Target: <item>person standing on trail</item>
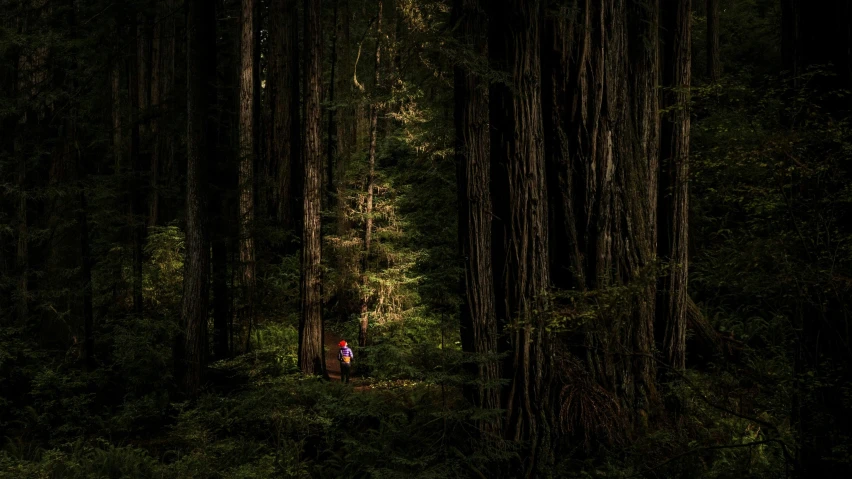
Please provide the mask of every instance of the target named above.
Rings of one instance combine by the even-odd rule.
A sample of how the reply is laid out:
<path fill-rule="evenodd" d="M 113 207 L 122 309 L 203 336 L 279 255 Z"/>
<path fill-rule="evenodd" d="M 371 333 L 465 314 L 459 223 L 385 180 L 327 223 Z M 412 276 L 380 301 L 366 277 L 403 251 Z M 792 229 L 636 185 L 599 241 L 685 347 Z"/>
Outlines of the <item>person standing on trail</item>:
<path fill-rule="evenodd" d="M 341 377 L 341 381 L 348 384 L 349 380 L 352 362 L 354 355 L 352 351 L 347 345 L 346 341 L 340 341 L 339 345 L 340 349 L 338 355 L 338 360 L 340 361 Z"/>

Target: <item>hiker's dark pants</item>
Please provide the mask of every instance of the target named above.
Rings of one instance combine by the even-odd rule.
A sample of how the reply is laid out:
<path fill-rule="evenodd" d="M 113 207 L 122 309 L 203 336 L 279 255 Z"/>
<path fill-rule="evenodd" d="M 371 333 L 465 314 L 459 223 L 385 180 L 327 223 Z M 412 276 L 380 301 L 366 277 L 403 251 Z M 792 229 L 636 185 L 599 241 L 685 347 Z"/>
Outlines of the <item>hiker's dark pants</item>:
<path fill-rule="evenodd" d="M 340 366 L 341 364 L 341 381 L 345 383 L 349 382 L 350 373 L 351 369 L 351 363 L 346 363 L 341 361 Z"/>

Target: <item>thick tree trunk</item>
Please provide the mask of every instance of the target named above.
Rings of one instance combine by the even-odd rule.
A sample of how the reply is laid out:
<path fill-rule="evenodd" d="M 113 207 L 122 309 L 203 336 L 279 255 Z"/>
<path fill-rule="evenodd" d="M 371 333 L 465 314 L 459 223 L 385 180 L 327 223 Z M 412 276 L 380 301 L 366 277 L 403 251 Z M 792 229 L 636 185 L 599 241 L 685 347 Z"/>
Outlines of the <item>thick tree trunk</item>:
<path fill-rule="evenodd" d="M 717 83 L 721 76 L 721 69 L 719 31 L 719 0 L 706 0 L 706 25 L 707 73 L 709 80 L 713 83 Z"/>
<path fill-rule="evenodd" d="M 467 393 L 470 401 L 479 408 L 494 410 L 500 408 L 499 389 L 496 385 L 500 378 L 499 362 L 493 357 L 497 352 L 497 335 L 491 257 L 491 218 L 489 129 L 487 84 L 478 73 L 457 65 L 455 69 L 455 145 L 459 206 L 459 244 L 464 267 L 464 305 L 461 310 L 461 335 L 463 351 L 478 355 L 472 370 L 478 386 Z M 455 0 L 453 7 L 456 35 L 461 45 L 475 55 L 487 58 L 487 21 L 479 0 Z M 488 421 L 482 424 L 485 435 L 498 433 L 500 425 Z"/>
<path fill-rule="evenodd" d="M 492 68 L 507 75 L 507 82 L 493 83 L 490 91 L 491 165 L 491 196 L 493 204 L 493 268 L 496 316 L 511 353 L 504 364 L 503 376 L 511 382 L 502 399 L 506 412 L 505 433 L 508 439 L 525 442 L 530 448 L 522 467 L 530 474 L 552 462 L 550 392 L 550 340 L 544 328 L 545 295 L 549 284 L 547 221 L 547 205 L 541 101 L 540 26 L 543 14 L 541 1 L 505 0 L 491 3 L 488 48 Z"/>
<path fill-rule="evenodd" d="M 658 286 L 658 304 L 655 330 L 659 349 L 668 365 L 677 369 L 685 368 L 685 359 L 688 265 L 688 169 L 690 126 L 689 104 L 691 80 L 691 1 L 662 0 L 663 62 L 663 108 L 669 111 L 662 122 L 658 208 L 658 257 L 668 264 L 668 270 Z"/>
<path fill-rule="evenodd" d="M 320 101 L 322 74 L 321 4 L 320 0 L 305 0 L 305 88 L 305 110 L 304 162 L 305 166 L 303 230 L 302 239 L 301 312 L 299 354 L 299 366 L 304 374 L 325 375 L 325 364 L 323 346 L 323 335 L 321 285 L 321 200 L 322 192 L 321 183 L 322 169 L 321 114 Z"/>
<path fill-rule="evenodd" d="M 208 319 L 210 254 L 207 225 L 207 166 L 215 147 L 215 127 L 212 123 L 211 108 L 216 102 L 215 80 L 216 76 L 216 29 L 215 3 L 208 0 L 189 0 L 187 15 L 187 145 L 186 254 L 184 274 L 184 288 L 182 304 L 182 320 L 185 327 L 185 368 L 184 389 L 189 396 L 196 396 L 202 383 L 207 353 L 207 323 Z"/>
<path fill-rule="evenodd" d="M 373 101 L 370 110 L 368 169 L 365 215 L 366 219 L 364 239 L 364 250 L 362 260 L 362 286 L 359 331 L 359 346 L 366 346 L 368 338 L 368 326 L 369 318 L 368 311 L 369 299 L 367 274 L 369 266 L 369 259 L 372 239 L 375 180 L 375 170 L 378 130 L 379 101 L 378 97 L 380 89 L 381 72 L 383 0 L 377 0 L 378 10 L 376 24 L 376 37 L 375 64 Z"/>
<path fill-rule="evenodd" d="M 620 319 L 599 317 L 561 336 L 555 358 L 563 364 L 583 364 L 583 371 L 559 376 L 562 391 L 558 399 L 566 417 L 562 418 L 574 433 L 587 434 L 590 423 L 610 437 L 629 433 L 629 429 L 613 426 L 619 406 L 634 411 L 633 418 L 645 418 L 655 397 L 653 357 L 654 280 L 649 271 L 655 251 L 655 215 L 659 132 L 658 111 L 658 2 L 654 0 L 639 5 L 619 0 L 600 2 L 573 0 L 553 4 L 545 23 L 543 98 L 551 235 L 550 265 L 553 285 L 562 290 L 601 291 L 630 284 L 642 292 L 631 295 L 625 305 L 612 311 Z M 570 408 L 573 395 L 587 386 L 596 389 L 577 394 L 593 393 L 600 409 L 582 422 Z"/>
<path fill-rule="evenodd" d="M 254 318 L 255 285 L 256 281 L 255 268 L 254 233 L 255 202 L 254 195 L 254 161 L 256 157 L 255 132 L 256 106 L 255 97 L 255 89 L 258 73 L 256 59 L 257 40 L 255 36 L 255 25 L 256 7 L 255 0 L 241 0 L 240 69 L 239 140 L 239 248 L 241 303 L 238 308 L 239 341 L 238 350 L 246 353 L 249 349 L 250 339 Z"/>

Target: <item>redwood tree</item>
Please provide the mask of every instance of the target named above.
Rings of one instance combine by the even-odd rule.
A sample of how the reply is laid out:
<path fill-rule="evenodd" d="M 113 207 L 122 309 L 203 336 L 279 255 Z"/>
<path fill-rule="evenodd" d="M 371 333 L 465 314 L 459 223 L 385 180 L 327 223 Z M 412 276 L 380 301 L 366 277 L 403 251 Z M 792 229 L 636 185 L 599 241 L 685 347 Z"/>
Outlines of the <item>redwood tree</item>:
<path fill-rule="evenodd" d="M 549 399 L 550 365 L 549 335 L 545 331 L 545 294 L 549 281 L 546 186 L 541 101 L 540 40 L 543 2 L 536 0 L 503 0 L 490 2 L 488 49 L 491 68 L 505 75 L 505 81 L 492 83 L 490 91 L 490 131 L 491 195 L 493 207 L 493 271 L 496 315 L 504 340 L 501 348 L 509 353 L 503 367 L 503 377 L 511 382 L 503 394 L 503 406 L 506 410 L 505 434 L 508 439 L 525 442 L 530 449 L 522 467 L 528 471 L 536 470 L 539 463 L 546 464 L 551 458 L 549 437 L 552 412 Z"/>
<path fill-rule="evenodd" d="M 667 264 L 667 269 L 658 286 L 657 323 L 655 327 L 659 350 L 663 353 L 663 358 L 669 366 L 679 369 L 685 368 L 686 315 L 688 300 L 687 290 L 688 268 L 688 166 L 690 133 L 689 90 L 691 83 L 691 0 L 662 0 L 663 63 L 663 97 L 662 106 L 667 112 L 662 123 L 660 150 L 658 197 L 658 257 Z"/>
<path fill-rule="evenodd" d="M 201 385 L 207 352 L 207 323 L 208 319 L 210 255 L 207 222 L 207 166 L 215 147 L 215 128 L 211 120 L 211 111 L 216 99 L 215 81 L 216 63 L 215 3 L 207 0 L 190 0 L 187 5 L 187 139 L 186 254 L 184 274 L 184 289 L 182 301 L 182 320 L 185 326 L 185 369 L 184 386 L 187 393 L 195 396 Z"/>
<path fill-rule="evenodd" d="M 377 0 L 378 11 L 376 19 L 376 34 L 375 63 L 373 100 L 369 112 L 369 137 L 368 170 L 365 213 L 366 221 L 364 237 L 364 247 L 361 270 L 361 280 L 362 284 L 359 332 L 359 345 L 363 347 L 367 345 L 368 315 L 368 304 L 369 296 L 367 282 L 367 274 L 373 229 L 373 216 L 375 181 L 375 170 L 378 133 L 379 99 L 378 101 L 381 78 L 382 34 L 383 0 Z"/>
<path fill-rule="evenodd" d="M 491 255 L 491 237 L 490 150 L 487 83 L 470 65 L 458 64 L 455 68 L 455 145 L 459 206 L 459 241 L 464 270 L 464 304 L 461 310 L 461 338 L 464 351 L 479 355 L 472 371 L 479 385 L 467 394 L 475 406 L 487 409 L 500 409 L 499 390 L 495 383 L 500 379 L 499 363 L 489 356 L 497 353 L 497 329 L 495 313 Z M 463 47 L 475 55 L 487 56 L 487 20 L 479 0 L 455 0 L 453 7 L 456 36 Z M 487 421 L 484 425 L 487 432 L 492 432 Z"/>
<path fill-rule="evenodd" d="M 720 45 L 719 40 L 719 4 L 720 0 L 706 0 L 706 30 L 707 70 L 707 75 L 711 82 L 715 83 L 719 81 L 721 74 Z"/>
<path fill-rule="evenodd" d="M 241 0 L 240 32 L 239 131 L 239 168 L 238 172 L 239 204 L 239 238 L 240 282 L 242 297 L 242 303 L 238 310 L 239 330 L 237 350 L 248 351 L 251 331 L 254 319 L 254 306 L 256 277 L 255 266 L 254 227 L 255 208 L 254 187 L 254 161 L 256 157 L 255 135 L 256 103 L 256 94 L 255 90 L 258 74 L 256 59 L 257 42 L 255 25 L 256 7 L 255 0 Z"/>
<path fill-rule="evenodd" d="M 325 374 L 325 367 L 323 344 L 323 334 L 321 284 L 321 203 L 322 189 L 321 185 L 322 169 L 321 118 L 320 98 L 322 75 L 321 38 L 320 0 L 305 0 L 305 64 L 304 87 L 305 96 L 304 115 L 304 208 L 302 232 L 301 281 L 301 315 L 299 333 L 299 368 L 306 374 Z"/>

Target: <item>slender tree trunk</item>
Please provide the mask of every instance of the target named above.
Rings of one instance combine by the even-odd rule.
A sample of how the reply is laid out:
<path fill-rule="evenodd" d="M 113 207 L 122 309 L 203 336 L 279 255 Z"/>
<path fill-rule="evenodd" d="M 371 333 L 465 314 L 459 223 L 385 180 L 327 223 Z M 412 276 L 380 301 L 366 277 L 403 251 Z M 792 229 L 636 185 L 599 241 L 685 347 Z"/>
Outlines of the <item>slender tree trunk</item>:
<path fill-rule="evenodd" d="M 241 27 L 239 133 L 239 231 L 240 283 L 242 295 L 242 303 L 239 308 L 239 349 L 244 352 L 249 350 L 250 337 L 254 318 L 255 283 L 254 218 L 254 161 L 256 156 L 255 133 L 255 120 L 256 116 L 255 91 L 257 76 L 256 54 L 257 42 L 255 35 L 255 21 L 256 9 L 255 0 L 241 0 Z"/>
<path fill-rule="evenodd" d="M 352 102 L 352 65 L 350 29 L 352 14 L 349 0 L 344 0 L 343 9 L 343 18 L 339 26 L 342 35 L 340 61 L 341 74 L 337 75 L 340 85 L 338 89 L 340 101 L 343 105 L 337 116 L 337 147 L 338 159 L 336 165 L 337 188 L 336 193 L 337 203 L 336 207 L 337 229 L 337 234 L 342 237 L 351 228 L 345 212 L 346 202 L 346 196 L 344 192 L 346 172 L 349 164 L 354 143 L 355 127 L 355 117 Z"/>
<path fill-rule="evenodd" d="M 689 104 L 691 80 L 691 1 L 662 0 L 663 62 L 663 106 L 668 112 L 662 124 L 658 210 L 658 257 L 668 263 L 669 269 L 658 285 L 658 301 L 656 327 L 658 346 L 667 364 L 680 370 L 685 367 L 686 322 L 688 267 L 688 169 L 690 126 Z"/>
<path fill-rule="evenodd" d="M 491 3 L 488 48 L 492 69 L 508 74 L 507 83 L 492 83 L 490 94 L 491 160 L 491 196 L 493 204 L 493 270 L 497 320 L 511 352 L 504 365 L 504 378 L 511 382 L 503 397 L 503 406 L 506 410 L 505 432 L 507 439 L 524 442 L 530 447 L 522 466 L 529 476 L 553 461 L 549 440 L 551 423 L 549 403 L 550 362 L 549 339 L 544 327 L 545 293 L 549 285 L 546 188 L 541 100 L 540 27 L 542 19 L 542 1 L 504 0 Z"/>
<path fill-rule="evenodd" d="M 219 67 L 224 73 L 221 77 L 219 86 L 217 126 L 217 146 L 214 158 L 216 165 L 211 184 L 214 189 L 209 203 L 213 222 L 211 235 L 212 267 L 213 319 L 214 324 L 213 339 L 213 350 L 217 359 L 227 358 L 233 352 L 238 350 L 233 339 L 233 325 L 234 315 L 232 285 L 233 273 L 240 268 L 229 269 L 229 259 L 233 256 L 234 247 L 233 240 L 238 229 L 235 225 L 232 207 L 234 198 L 233 193 L 238 189 L 236 180 L 238 163 L 235 153 L 237 149 L 235 140 L 236 118 L 230 112 L 238 107 L 239 99 L 239 51 L 237 38 L 240 30 L 238 26 L 232 26 L 228 28 L 222 28 L 219 34 L 221 48 L 217 49 Z M 226 10 L 219 15 L 219 21 L 229 14 Z"/>
<path fill-rule="evenodd" d="M 373 224 L 374 183 L 378 128 L 379 102 L 378 97 L 380 88 L 381 72 L 383 0 L 377 0 L 378 10 L 376 24 L 376 38 L 375 65 L 373 101 L 370 110 L 368 173 L 365 211 L 366 221 L 364 241 L 364 252 L 362 260 L 362 299 L 360 311 L 359 338 L 359 346 L 366 346 L 368 338 L 368 305 L 369 297 L 367 279 L 367 275 L 371 245 Z"/>
<path fill-rule="evenodd" d="M 494 386 L 500 378 L 499 362 L 487 355 L 497 355 L 497 337 L 491 257 L 491 218 L 489 129 L 487 83 L 476 73 L 458 64 L 455 69 L 455 142 L 459 204 L 459 239 L 464 268 L 464 305 L 461 311 L 461 337 L 463 350 L 480 356 L 472 369 L 479 386 L 467 394 L 476 407 L 493 410 L 500 409 L 499 388 Z M 487 58 L 487 21 L 479 0 L 455 0 L 453 8 L 456 35 L 461 45 L 475 55 Z M 487 421 L 482 424 L 484 434 L 489 435 L 498 433 L 500 425 Z"/>
<path fill-rule="evenodd" d="M 305 88 L 305 115 L 304 159 L 305 171 L 304 194 L 304 215 L 302 241 L 301 310 L 299 356 L 299 366 L 304 374 L 325 375 L 323 339 L 321 284 L 321 227 L 320 214 L 322 190 L 321 185 L 322 168 L 321 117 L 320 100 L 322 75 L 321 4 L 320 0 L 305 0 Z"/>
<path fill-rule="evenodd" d="M 296 197 L 293 180 L 299 170 L 300 144 L 299 146 L 300 129 L 298 108 L 299 104 L 298 36 L 297 29 L 297 0 L 274 1 L 270 6 L 270 53 L 267 89 L 271 112 L 270 131 L 270 164 L 275 184 L 272 197 L 277 220 L 286 229 L 294 229 L 299 222 L 294 217 L 294 213 L 302 209 L 293 204 Z"/>
<path fill-rule="evenodd" d="M 22 154 L 21 148 L 15 148 L 19 156 L 16 177 L 16 185 L 18 190 L 16 199 L 17 227 L 16 269 L 17 277 L 17 320 L 19 325 L 24 325 L 28 319 L 29 275 L 29 238 L 26 177 L 27 179 L 26 155 Z"/>
<path fill-rule="evenodd" d="M 184 386 L 187 395 L 196 396 L 202 383 L 207 351 L 207 331 L 209 292 L 209 272 L 210 254 L 207 227 L 207 166 L 215 147 L 215 128 L 211 120 L 211 107 L 216 101 L 215 79 L 216 75 L 216 26 L 215 3 L 208 0 L 189 0 L 187 15 L 187 208 L 186 253 L 182 310 L 182 319 L 185 326 L 185 356 L 186 370 Z"/>
<path fill-rule="evenodd" d="M 720 44 L 719 41 L 719 0 L 706 0 L 706 26 L 707 30 L 706 34 L 707 50 L 707 73 L 708 77 L 712 83 L 717 83 L 721 76 Z"/>
<path fill-rule="evenodd" d="M 170 129 L 167 124 L 168 113 L 174 111 L 173 97 L 174 93 L 176 44 L 175 9 L 174 0 L 160 0 L 158 4 L 159 12 L 154 26 L 152 44 L 151 106 L 156 109 L 151 120 L 151 133 L 153 144 L 151 145 L 149 215 L 148 222 L 150 226 L 167 223 L 171 218 L 168 205 L 163 200 L 162 188 L 170 186 L 171 176 L 173 172 L 174 140 Z M 164 178 L 167 184 L 161 183 Z"/>
<path fill-rule="evenodd" d="M 128 94 L 130 102 L 130 119 L 131 125 L 129 151 L 131 178 L 129 188 L 129 216 L 128 220 L 130 233 L 131 259 L 131 294 L 134 314 L 142 316 L 143 308 L 142 277 L 142 257 L 143 249 L 141 232 L 138 224 L 141 204 L 140 198 L 141 190 L 137 176 L 141 162 L 140 155 L 140 96 L 139 92 L 140 74 L 138 60 L 138 44 L 142 42 L 139 32 L 139 28 L 130 30 L 137 34 L 137 41 L 131 48 L 132 53 L 128 72 Z"/>
<path fill-rule="evenodd" d="M 326 193 L 326 209 L 331 210 L 334 199 L 335 153 L 335 144 L 334 140 L 337 135 L 337 129 L 335 121 L 335 117 L 337 108 L 334 103 L 335 101 L 335 87 L 337 60 L 338 24 L 338 2 L 334 0 L 332 25 L 333 27 L 332 46 L 330 62 L 331 66 L 329 85 L 328 114 L 327 141 L 326 152 L 327 156 Z"/>

